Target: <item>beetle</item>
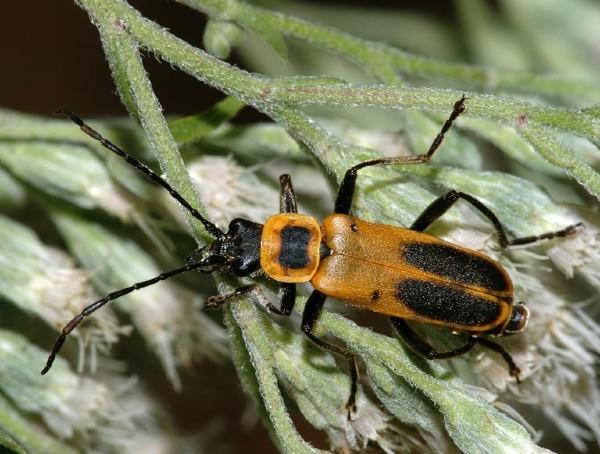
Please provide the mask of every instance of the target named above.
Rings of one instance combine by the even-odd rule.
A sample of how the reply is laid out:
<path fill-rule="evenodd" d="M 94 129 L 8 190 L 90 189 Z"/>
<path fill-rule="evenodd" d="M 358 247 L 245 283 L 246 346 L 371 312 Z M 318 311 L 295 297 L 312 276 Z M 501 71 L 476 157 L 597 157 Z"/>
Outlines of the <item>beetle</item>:
<path fill-rule="evenodd" d="M 371 166 L 428 163 L 458 116 L 465 111 L 465 96 L 455 103 L 452 111 L 426 153 L 418 156 L 373 159 L 359 163 L 347 170 L 337 193 L 334 210 L 320 225 L 315 218 L 298 212 L 295 194 L 290 175 L 280 176 L 280 213 L 269 218 L 262 224 L 240 218 L 232 219 L 226 233 L 204 217 L 163 179 L 146 166 L 106 139 L 71 112 L 59 112 L 77 124 L 82 131 L 125 160 L 165 189 L 204 226 L 214 241 L 196 252 L 186 265 L 112 293 L 91 304 L 66 324 L 52 349 L 41 373 L 46 374 L 70 332 L 86 317 L 111 301 L 131 292 L 191 270 L 206 272 L 223 271 L 241 277 L 262 273 L 278 282 L 281 303 L 279 308 L 267 300 L 256 284 L 245 285 L 232 292 L 208 298 L 206 309 L 216 308 L 252 292 L 268 311 L 288 317 L 294 308 L 297 283 L 310 283 L 314 289 L 308 298 L 302 315 L 301 330 L 318 346 L 348 360 L 351 377 L 351 390 L 347 404 L 348 416 L 356 410 L 355 401 L 359 373 L 353 354 L 347 349 L 317 337 L 313 332 L 328 296 L 363 309 L 389 316 L 395 331 L 410 349 L 430 360 L 454 357 L 466 353 L 477 344 L 499 353 L 507 363 L 510 373 L 518 382 L 520 371 L 508 352 L 500 345 L 483 336 L 499 337 L 523 332 L 530 314 L 524 303 L 514 302 L 512 281 L 501 265 L 484 254 L 449 243 L 424 232 L 458 200 L 464 200 L 490 220 L 494 227 L 501 247 L 528 244 L 540 240 L 567 236 L 576 232 L 581 223 L 541 235 L 509 239 L 496 215 L 479 200 L 468 194 L 452 190 L 433 201 L 409 228 L 367 222 L 350 214 L 358 171 Z M 465 333 L 468 337 L 465 344 L 451 351 L 439 352 L 409 326 L 408 321 L 447 327 L 455 334 Z"/>

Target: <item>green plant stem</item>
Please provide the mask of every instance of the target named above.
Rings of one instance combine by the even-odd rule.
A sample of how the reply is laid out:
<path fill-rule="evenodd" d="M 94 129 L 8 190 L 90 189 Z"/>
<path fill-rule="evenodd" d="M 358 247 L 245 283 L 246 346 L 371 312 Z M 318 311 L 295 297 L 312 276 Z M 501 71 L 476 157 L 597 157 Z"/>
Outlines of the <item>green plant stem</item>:
<path fill-rule="evenodd" d="M 107 0 L 127 24 L 127 29 L 142 44 L 173 65 L 228 94 L 235 96 L 263 112 L 265 104 L 308 105 L 332 105 L 339 106 L 401 108 L 445 113 L 464 92 L 453 90 L 400 86 L 341 84 L 322 83 L 320 79 L 299 77 L 275 79 L 258 76 L 236 68 L 215 58 L 203 51 L 193 47 L 144 18 L 129 6 L 117 0 Z M 561 108 L 539 107 L 523 101 L 473 93 L 464 93 L 469 97 L 468 110 L 465 115 L 499 121 L 511 125 L 519 121 L 529 121 L 595 140 L 600 136 L 600 121 L 579 111 Z"/>
<path fill-rule="evenodd" d="M 140 15 L 136 10 L 120 0 L 79 0 L 88 9 L 98 21 L 114 28 L 117 22 L 124 28 L 142 45 L 173 65 L 251 106 L 268 114 L 286 105 L 294 106 L 322 104 L 326 105 L 415 109 L 447 113 L 450 107 L 463 93 L 452 90 L 396 86 L 332 83 L 331 79 L 299 78 L 270 79 L 240 70 L 186 43 Z M 495 96 L 466 93 L 469 98 L 466 116 L 491 119 L 517 128 L 524 124 L 547 127 L 567 132 L 598 142 L 600 137 L 600 120 L 580 111 L 562 108 L 542 107 L 514 99 Z M 169 155 L 174 154 L 174 143 L 166 127 L 147 129 L 153 143 L 168 145 Z M 595 185 L 584 184 L 596 197 L 600 197 Z M 300 135 L 311 134 L 308 123 Z M 182 175 L 182 164 L 177 166 L 176 173 Z M 553 147 L 546 147 L 547 154 L 557 150 Z M 127 71 L 131 71 L 128 64 L 120 64 Z M 545 135 L 542 140 L 552 140 L 551 136 Z M 127 34 L 121 29 L 121 36 Z M 106 46 L 109 53 L 112 46 Z M 159 112 L 156 105 L 155 112 Z"/>
<path fill-rule="evenodd" d="M 92 0 L 81 0 L 80 2 L 96 20 L 112 70 L 117 72 L 114 77 L 119 80 L 118 87 L 131 90 L 131 96 L 123 95 L 124 102 L 134 102 L 129 108 L 134 108 L 152 144 L 162 169 L 175 188 L 188 200 L 197 200 L 192 184 L 152 89 L 151 85 L 143 66 L 136 43 L 123 28 L 120 16 L 100 6 L 100 2 Z M 249 301 L 237 303 L 233 316 L 242 333 L 253 365 L 263 401 L 268 411 L 277 439 L 285 452 L 296 453 L 309 453 L 322 452 L 311 447 L 300 437 L 287 413 L 272 367 L 272 355 L 267 340 L 262 337 L 263 329 L 255 308 Z M 200 237 L 204 229 L 200 227 L 194 230 Z M 232 324 L 230 328 L 230 334 L 238 328 Z"/>
<path fill-rule="evenodd" d="M 307 86 L 302 84 L 298 85 L 292 80 L 281 79 L 273 84 L 272 91 L 265 95 L 271 101 L 285 104 L 300 105 L 315 105 L 377 107 L 400 109 L 411 109 L 445 113 L 464 93 L 468 97 L 466 116 L 490 119 L 512 126 L 527 122 L 535 123 L 551 128 L 575 134 L 596 141 L 600 136 L 600 121 L 579 111 L 561 108 L 538 107 L 526 102 L 488 95 L 481 95 L 451 90 L 397 86 L 344 84 Z"/>
<path fill-rule="evenodd" d="M 548 162 L 562 168 L 592 194 L 599 198 L 600 190 L 600 175 L 587 163 L 578 155 L 569 151 L 566 147 L 541 128 L 533 125 L 529 125 L 519 129 L 519 133 L 532 144 L 539 154 L 543 156 Z"/>
<path fill-rule="evenodd" d="M 433 402 L 443 415 L 446 428 L 461 451 L 469 453 L 482 452 L 544 452 L 541 448 L 535 446 L 526 430 L 516 422 L 498 411 L 488 403 L 472 396 L 460 383 L 450 380 L 442 380 L 424 372 L 411 362 L 397 340 L 375 333 L 368 329 L 357 327 L 354 323 L 339 315 L 323 311 L 318 323 L 319 333 L 329 333 L 340 339 L 366 362 L 374 361 L 387 367 L 426 395 Z M 305 300 L 298 299 L 296 311 L 302 312 L 305 304 Z"/>
<path fill-rule="evenodd" d="M 564 78 L 532 74 L 527 72 L 519 71 L 499 70 L 494 68 L 443 62 L 411 54 L 379 43 L 361 39 L 331 28 L 313 24 L 304 20 L 271 11 L 235 0 L 175 0 L 181 3 L 215 17 L 232 21 L 252 31 L 252 24 L 259 23 L 279 31 L 286 36 L 303 40 L 315 46 L 345 57 L 360 66 L 369 68 L 371 72 L 378 71 L 389 73 L 399 72 L 409 76 L 433 79 L 446 79 L 467 84 L 487 90 L 500 90 L 507 89 L 518 92 L 536 93 L 547 96 L 561 95 L 568 98 L 576 97 L 585 102 L 600 99 L 600 85 L 594 81 L 569 80 Z M 247 18 L 253 18 L 251 23 Z"/>
<path fill-rule="evenodd" d="M 246 72 L 213 57 L 205 52 L 190 45 L 143 17 L 134 9 L 120 0 L 79 0 L 82 4 L 92 8 L 94 15 L 100 17 L 110 15 L 119 18 L 130 33 L 142 45 L 173 65 L 228 94 L 236 97 L 262 111 L 267 103 L 298 105 L 326 105 L 428 110 L 435 112 L 447 113 L 450 107 L 464 92 L 454 90 L 399 86 L 323 83 L 319 78 L 293 78 L 271 79 Z M 491 119 L 512 125 L 516 122 L 529 121 L 595 140 L 600 137 L 600 121 L 577 110 L 561 108 L 541 107 L 514 99 L 466 92 L 469 100 L 466 116 Z"/>
<path fill-rule="evenodd" d="M 115 15 L 99 17 L 97 22 L 106 54 L 111 66 L 121 98 L 130 111 L 138 118 L 155 153 L 161 168 L 172 187 L 194 206 L 199 209 L 197 201 L 198 197 L 186 169 L 175 141 L 162 113 L 161 107 L 153 92 L 151 83 L 144 68 L 138 48 L 136 43 L 123 27 Z M 192 228 L 197 240 L 209 238 L 200 222 L 194 218 L 186 211 L 188 222 Z M 85 0 L 81 4 L 87 4 Z"/>
<path fill-rule="evenodd" d="M 262 398 L 267 409 L 280 445 L 285 453 L 326 453 L 312 447 L 302 439 L 296 430 L 288 414 L 278 386 L 277 379 L 273 369 L 273 354 L 270 343 L 270 339 L 265 335 L 265 330 L 255 305 L 247 299 L 233 304 L 230 309 L 241 331 L 256 374 L 256 378 L 259 384 Z"/>

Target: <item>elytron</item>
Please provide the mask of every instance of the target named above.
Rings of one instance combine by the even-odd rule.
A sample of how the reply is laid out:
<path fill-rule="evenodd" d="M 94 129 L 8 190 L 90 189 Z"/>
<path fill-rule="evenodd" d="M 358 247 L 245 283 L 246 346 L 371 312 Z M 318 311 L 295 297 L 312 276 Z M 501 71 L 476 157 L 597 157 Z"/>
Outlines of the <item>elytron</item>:
<path fill-rule="evenodd" d="M 529 313 L 524 303 L 514 301 L 513 285 L 507 272 L 496 262 L 485 255 L 444 241 L 423 232 L 458 200 L 465 200 L 493 223 L 501 247 L 526 244 L 541 240 L 573 234 L 581 224 L 571 225 L 559 231 L 509 240 L 497 216 L 481 202 L 468 194 L 451 190 L 431 203 L 409 228 L 372 223 L 350 215 L 358 172 L 368 166 L 428 163 L 458 116 L 465 111 L 466 98 L 462 97 L 455 104 L 451 114 L 425 154 L 417 156 L 375 159 L 359 163 L 347 170 L 338 191 L 333 212 L 320 225 L 314 217 L 298 213 L 295 194 L 289 174 L 280 176 L 280 213 L 269 218 L 262 224 L 239 218 L 232 220 L 226 233 L 204 217 L 186 201 L 164 180 L 147 167 L 107 140 L 71 112 L 59 112 L 72 120 L 88 135 L 141 171 L 154 182 L 162 186 L 198 220 L 214 238 L 213 242 L 197 251 L 186 265 L 112 293 L 91 304 L 66 324 L 54 345 L 42 373 L 47 373 L 68 335 L 86 317 L 116 298 L 188 271 L 197 270 L 207 273 L 221 270 L 241 277 L 261 272 L 279 283 L 280 307 L 268 301 L 256 284 L 246 285 L 230 293 L 209 298 L 205 307 L 216 308 L 251 292 L 268 311 L 284 316 L 290 315 L 295 304 L 296 284 L 309 282 L 313 288 L 303 311 L 301 330 L 317 345 L 348 360 L 352 383 L 347 406 L 349 416 L 355 409 L 358 372 L 353 354 L 347 349 L 319 338 L 313 332 L 328 296 L 363 309 L 388 316 L 398 335 L 412 350 L 430 360 L 452 357 L 466 353 L 478 344 L 499 353 L 507 364 L 511 375 L 518 381 L 520 370 L 505 349 L 485 336 L 499 337 L 518 333 L 526 329 Z M 452 351 L 438 352 L 409 325 L 407 321 L 430 324 L 450 329 L 454 333 L 467 335 L 466 343 Z"/>

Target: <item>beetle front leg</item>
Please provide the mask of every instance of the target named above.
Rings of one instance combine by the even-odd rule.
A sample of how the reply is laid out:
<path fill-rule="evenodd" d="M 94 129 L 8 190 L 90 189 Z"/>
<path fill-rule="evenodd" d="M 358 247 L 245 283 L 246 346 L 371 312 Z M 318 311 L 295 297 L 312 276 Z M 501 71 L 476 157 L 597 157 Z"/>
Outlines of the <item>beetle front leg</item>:
<path fill-rule="evenodd" d="M 358 370 L 354 355 L 348 350 L 333 344 L 330 344 L 315 336 L 312 332 L 321 314 L 327 296 L 315 289 L 308 298 L 303 314 L 301 327 L 309 339 L 318 346 L 329 351 L 334 354 L 346 358 L 349 362 L 349 368 L 351 376 L 351 388 L 349 397 L 346 406 L 348 413 L 348 420 L 351 420 L 351 415 L 356 412 L 356 398 L 359 377 Z"/>
<path fill-rule="evenodd" d="M 509 240 L 500 221 L 494 213 L 483 203 L 471 195 L 452 190 L 432 202 L 418 218 L 414 222 L 410 228 L 416 231 L 424 231 L 434 222 L 446 213 L 458 200 L 462 199 L 469 203 L 479 211 L 492 222 L 497 233 L 500 245 L 504 248 L 511 246 L 529 244 L 537 241 L 559 237 L 565 237 L 574 234 L 584 224 L 580 223 L 569 226 L 563 229 L 539 235 L 525 237 Z"/>
<path fill-rule="evenodd" d="M 453 350 L 446 352 L 438 352 L 425 340 L 416 333 L 408 324 L 405 320 L 395 317 L 390 317 L 391 322 L 402 341 L 414 352 L 429 360 L 446 359 L 462 355 L 468 352 L 474 347 L 478 340 L 476 337 L 470 336 L 466 344 Z"/>
<path fill-rule="evenodd" d="M 214 310 L 219 308 L 225 304 L 233 301 L 251 293 L 255 296 L 258 303 L 268 311 L 283 316 L 289 316 L 293 309 L 295 301 L 295 284 L 281 284 L 281 289 L 280 293 L 281 299 L 281 309 L 271 303 L 258 284 L 251 284 L 239 288 L 231 292 L 220 295 L 209 297 L 205 305 L 205 310 Z"/>
<path fill-rule="evenodd" d="M 239 288 L 231 292 L 219 295 L 209 297 L 206 303 L 204 308 L 207 310 L 214 310 L 219 308 L 225 304 L 242 297 L 250 293 L 257 293 L 258 288 L 258 284 L 251 284 Z"/>
<path fill-rule="evenodd" d="M 280 283 L 279 290 L 279 295 L 281 303 L 280 308 L 277 308 L 273 305 L 269 303 L 268 310 L 278 315 L 287 316 L 291 314 L 295 304 L 296 290 L 296 284 L 292 283 Z"/>
<path fill-rule="evenodd" d="M 286 174 L 282 174 L 280 177 L 280 213 L 297 213 L 297 205 L 295 193 L 294 188 L 293 188 L 290 175 Z"/>

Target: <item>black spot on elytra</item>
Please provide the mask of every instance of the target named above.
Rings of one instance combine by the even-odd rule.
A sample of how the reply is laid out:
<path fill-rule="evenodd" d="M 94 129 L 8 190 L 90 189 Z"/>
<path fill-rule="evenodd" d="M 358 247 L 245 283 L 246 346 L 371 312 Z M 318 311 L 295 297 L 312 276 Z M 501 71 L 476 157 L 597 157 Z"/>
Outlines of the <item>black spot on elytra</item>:
<path fill-rule="evenodd" d="M 352 228 L 350 229 L 354 232 L 357 232 L 358 230 L 358 226 L 354 223 L 352 223 L 350 227 Z"/>
<path fill-rule="evenodd" d="M 281 232 L 281 248 L 279 258 L 280 265 L 285 268 L 296 269 L 300 269 L 305 267 L 309 264 L 308 245 L 311 234 L 309 230 L 303 227 L 293 226 L 283 228 Z"/>
<path fill-rule="evenodd" d="M 395 296 L 399 301 L 420 315 L 434 319 L 460 325 L 475 326 L 489 324 L 497 320 L 501 312 L 500 305 L 468 293 L 463 290 L 443 284 L 427 281 L 412 279 L 407 279 L 399 282 L 396 287 Z"/>
<path fill-rule="evenodd" d="M 373 291 L 371 296 L 371 300 L 376 301 L 380 298 L 380 291 L 378 290 L 374 290 L 376 291 Z"/>
<path fill-rule="evenodd" d="M 402 246 L 400 255 L 401 260 L 421 270 L 465 284 L 477 286 L 496 291 L 504 291 L 509 288 L 509 284 L 503 273 L 495 265 L 480 257 L 445 245 L 435 244 L 410 243 Z"/>

